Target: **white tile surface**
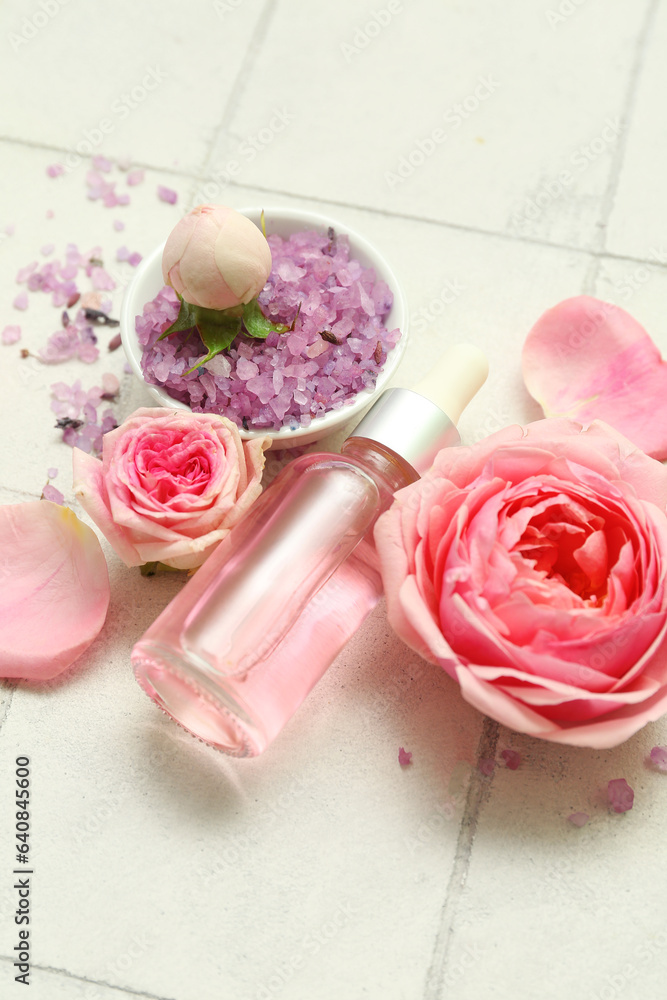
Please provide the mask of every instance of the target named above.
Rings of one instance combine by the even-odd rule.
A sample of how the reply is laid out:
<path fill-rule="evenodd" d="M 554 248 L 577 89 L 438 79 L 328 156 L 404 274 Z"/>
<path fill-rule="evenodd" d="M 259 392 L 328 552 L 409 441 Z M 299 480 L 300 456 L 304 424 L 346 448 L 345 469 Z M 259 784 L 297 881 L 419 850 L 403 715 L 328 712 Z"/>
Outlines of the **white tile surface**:
<path fill-rule="evenodd" d="M 10 795 L 14 757 L 27 752 L 33 760 L 34 910 L 32 1000 L 111 1000 L 132 995 L 167 1000 L 363 1000 L 515 1000 L 663 996 L 667 942 L 662 932 L 667 872 L 661 844 L 667 812 L 667 778 L 645 767 L 649 747 L 667 741 L 664 721 L 605 754 L 557 747 L 508 732 L 467 707 L 451 680 L 432 670 L 395 638 L 380 605 L 269 752 L 255 762 L 226 759 L 193 740 L 158 713 L 130 676 L 129 647 L 183 584 L 177 574 L 146 579 L 124 567 L 105 543 L 113 600 L 100 638 L 63 679 L 48 685 L 0 684 L 0 995 L 20 996 L 10 962 L 14 943 Z M 666 352 L 667 268 L 652 252 L 661 242 L 665 2 L 438 3 L 434 0 L 316 5 L 300 0 L 222 0 L 189 4 L 63 3 L 25 45 L 11 39 L 37 11 L 8 0 L 0 13 L 5 48 L 2 63 L 0 234 L 12 222 L 16 233 L 0 240 L 0 324 L 21 323 L 21 344 L 0 348 L 4 440 L 0 463 L 0 502 L 14 503 L 39 496 L 50 465 L 68 501 L 71 453 L 54 431 L 48 387 L 57 380 L 95 385 L 105 370 L 121 376 L 120 419 L 150 398 L 124 370 L 120 351 L 87 366 L 74 362 L 46 368 L 19 350 L 37 351 L 59 322 L 59 313 L 35 293 L 25 314 L 14 311 L 15 273 L 49 242 L 101 248 L 108 263 L 122 244 L 146 254 L 199 196 L 236 205 L 298 205 L 331 212 L 378 243 L 402 279 L 410 308 L 412 341 L 397 381 L 412 384 L 445 344 L 471 338 L 490 355 L 491 377 L 460 423 L 465 441 L 540 415 L 521 384 L 519 361 L 524 334 L 545 308 L 584 289 L 629 308 Z M 107 209 L 86 199 L 87 160 L 53 181 L 45 173 L 108 113 L 113 123 L 99 150 L 149 167 L 128 208 Z M 404 182 L 390 186 L 384 175 L 443 122 L 448 135 Z M 636 809 L 624 817 L 608 814 L 600 793 L 609 779 L 623 775 L 636 788 Z M 110 109 L 155 64 L 166 78 L 123 119 Z M 456 129 L 444 113 L 470 96 L 485 75 L 500 84 Z M 510 746 L 522 752 L 522 766 L 483 778 L 476 761 Z M 619 139 L 601 139 L 591 157 L 583 151 L 617 118 L 624 119 Z M 565 817 L 580 808 L 592 814 L 589 826 L 575 830 Z M 114 264 L 116 313 L 129 266 Z M 158 183 L 178 190 L 176 207 L 157 200 Z M 397 766 L 401 744 L 415 754 L 409 769 Z M 574 179 L 556 188 L 565 169 Z"/>

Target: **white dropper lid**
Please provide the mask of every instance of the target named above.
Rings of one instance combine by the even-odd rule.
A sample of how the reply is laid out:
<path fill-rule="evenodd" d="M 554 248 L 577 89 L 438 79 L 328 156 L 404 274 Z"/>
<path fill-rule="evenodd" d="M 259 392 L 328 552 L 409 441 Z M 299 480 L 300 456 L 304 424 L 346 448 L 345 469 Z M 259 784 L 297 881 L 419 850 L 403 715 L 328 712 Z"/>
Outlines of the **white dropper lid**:
<path fill-rule="evenodd" d="M 400 388 L 386 390 L 362 419 L 350 436 L 379 442 L 398 454 L 421 475 L 429 467 L 440 448 L 461 443 L 455 425 L 465 407 L 484 383 L 488 374 L 488 361 L 481 350 L 471 344 L 461 343 L 449 348 L 434 365 L 429 373 L 412 390 Z"/>

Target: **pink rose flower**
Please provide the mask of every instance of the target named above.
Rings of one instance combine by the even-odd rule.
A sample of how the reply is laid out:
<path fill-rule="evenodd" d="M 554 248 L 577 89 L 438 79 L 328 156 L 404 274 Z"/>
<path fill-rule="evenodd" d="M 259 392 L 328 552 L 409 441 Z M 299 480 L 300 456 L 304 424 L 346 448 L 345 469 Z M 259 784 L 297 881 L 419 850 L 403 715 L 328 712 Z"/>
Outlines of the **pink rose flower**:
<path fill-rule="evenodd" d="M 377 521 L 376 536 L 391 624 L 404 641 L 459 682 L 464 697 L 478 709 L 515 730 L 557 742 L 602 748 L 616 745 L 667 710 L 667 596 L 664 579 L 667 568 L 667 470 L 607 425 L 596 421 L 587 428 L 565 419 L 546 419 L 525 427 L 508 427 L 473 446 L 443 449 L 424 478 L 399 492 L 392 507 Z"/>
<path fill-rule="evenodd" d="M 269 437 L 243 442 L 233 422 L 214 414 L 196 414 L 160 407 L 139 409 L 120 426 L 104 435 L 102 461 L 75 448 L 73 452 L 74 488 L 78 500 L 129 567 L 157 561 L 181 570 L 200 566 L 261 492 L 261 476 Z"/>
<path fill-rule="evenodd" d="M 163 253 L 162 270 L 164 281 L 193 306 L 223 310 L 250 301 L 258 295 L 270 274 L 272 262 L 269 246 L 261 231 L 246 217 L 226 206 L 200 205 L 182 219 L 168 237 Z"/>

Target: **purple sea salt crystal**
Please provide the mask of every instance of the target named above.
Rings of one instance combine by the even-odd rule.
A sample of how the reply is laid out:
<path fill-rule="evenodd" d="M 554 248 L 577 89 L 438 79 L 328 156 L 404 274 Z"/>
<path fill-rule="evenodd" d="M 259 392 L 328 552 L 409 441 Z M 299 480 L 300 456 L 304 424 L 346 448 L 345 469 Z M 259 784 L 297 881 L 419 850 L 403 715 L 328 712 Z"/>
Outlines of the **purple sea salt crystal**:
<path fill-rule="evenodd" d="M 410 765 L 412 761 L 413 752 L 406 751 L 403 747 L 399 747 L 398 756 L 399 766 L 404 767 Z"/>
<path fill-rule="evenodd" d="M 611 809 L 617 813 L 623 813 L 628 811 L 633 808 L 634 796 L 634 792 L 625 779 L 621 778 L 608 781 L 608 801 Z"/>
<path fill-rule="evenodd" d="M 494 773 L 495 765 L 495 760 L 491 758 L 481 758 L 478 765 L 480 771 L 484 776 L 489 777 Z"/>
<path fill-rule="evenodd" d="M 573 825 L 580 828 L 584 826 L 588 822 L 590 818 L 588 814 L 584 812 L 574 812 L 568 816 L 568 821 Z"/>
<path fill-rule="evenodd" d="M 56 488 L 50 484 L 47 483 L 42 490 L 42 498 L 60 505 L 64 505 L 64 494 Z"/>
<path fill-rule="evenodd" d="M 43 256 L 50 256 L 53 252 L 55 248 L 55 244 L 50 243 L 42 246 L 40 251 Z"/>
<path fill-rule="evenodd" d="M 22 311 L 28 309 L 28 297 L 26 292 L 22 291 L 14 298 L 13 303 L 14 308 Z"/>
<path fill-rule="evenodd" d="M 107 173 L 111 171 L 112 167 L 112 161 L 102 155 L 96 155 L 92 160 L 92 165 L 95 170 Z"/>
<path fill-rule="evenodd" d="M 117 219 L 113 221 L 113 226 L 116 231 L 123 231 L 125 228 L 125 223 L 121 220 Z"/>
<path fill-rule="evenodd" d="M 50 480 L 57 478 L 59 469 L 55 467 L 50 467 L 47 471 L 47 478 Z"/>
<path fill-rule="evenodd" d="M 519 767 L 521 760 L 520 754 L 516 751 L 509 749 L 505 749 L 500 753 L 505 762 L 508 769 L 515 770 Z"/>
<path fill-rule="evenodd" d="M 52 178 L 58 177 L 64 173 L 64 165 L 57 163 L 56 164 L 52 164 L 47 167 L 46 170 L 47 175 Z"/>
<path fill-rule="evenodd" d="M 656 769 L 663 772 L 667 772 L 667 747 L 663 746 L 654 746 L 650 752 L 650 762 Z"/>
<path fill-rule="evenodd" d="M 126 182 L 129 186 L 134 186 L 139 184 L 143 182 L 144 178 L 144 169 L 136 168 L 128 172 Z"/>
<path fill-rule="evenodd" d="M 38 261 L 34 261 L 18 270 L 16 277 L 16 282 L 20 284 L 25 283 L 33 272 L 38 268 Z"/>
<path fill-rule="evenodd" d="M 164 186 L 158 185 L 157 190 L 158 198 L 161 200 L 170 204 L 176 204 L 178 196 L 177 192 Z"/>
<path fill-rule="evenodd" d="M 15 343 L 21 339 L 21 327 L 17 325 L 8 325 L 3 330 L 1 335 L 2 343 L 5 345 L 10 345 Z"/>

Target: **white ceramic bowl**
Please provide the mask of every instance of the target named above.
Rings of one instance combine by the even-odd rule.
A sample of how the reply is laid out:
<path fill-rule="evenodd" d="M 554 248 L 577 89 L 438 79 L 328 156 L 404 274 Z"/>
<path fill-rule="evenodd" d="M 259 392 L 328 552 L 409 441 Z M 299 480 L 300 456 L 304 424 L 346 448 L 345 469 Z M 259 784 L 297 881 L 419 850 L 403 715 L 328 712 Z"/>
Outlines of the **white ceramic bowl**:
<path fill-rule="evenodd" d="M 288 426 L 275 430 L 239 430 L 241 437 L 246 440 L 269 434 L 273 438 L 272 449 L 296 447 L 311 443 L 340 429 L 348 423 L 357 422 L 363 413 L 389 383 L 404 353 L 408 335 L 407 311 L 404 294 L 391 267 L 377 249 L 357 233 L 337 220 L 306 211 L 283 208 L 266 208 L 265 213 L 267 234 L 276 233 L 285 238 L 297 232 L 310 229 L 326 234 L 328 227 L 333 227 L 336 233 L 349 236 L 350 258 L 357 258 L 365 267 L 372 267 L 378 277 L 386 282 L 393 294 L 393 305 L 385 322 L 389 330 L 398 327 L 402 334 L 400 341 L 389 353 L 374 390 L 362 390 L 352 402 L 312 420 L 310 426 L 291 430 Z M 125 292 L 121 307 L 120 322 L 122 341 L 130 366 L 139 379 L 144 381 L 141 366 L 142 350 L 136 335 L 135 318 L 142 313 L 145 304 L 153 299 L 164 285 L 161 269 L 163 244 L 142 261 Z M 187 410 L 191 408 L 170 396 L 164 388 L 146 382 L 146 387 L 157 402 L 164 406 Z M 238 210 L 260 227 L 260 209 L 251 208 Z"/>

